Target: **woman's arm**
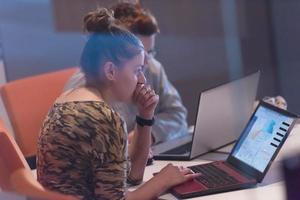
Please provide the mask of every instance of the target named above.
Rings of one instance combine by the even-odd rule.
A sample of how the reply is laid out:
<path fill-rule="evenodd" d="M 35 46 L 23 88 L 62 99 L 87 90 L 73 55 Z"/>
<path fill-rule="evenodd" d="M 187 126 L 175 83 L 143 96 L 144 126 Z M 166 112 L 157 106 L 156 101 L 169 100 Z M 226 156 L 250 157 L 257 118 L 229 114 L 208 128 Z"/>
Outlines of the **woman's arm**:
<path fill-rule="evenodd" d="M 138 183 L 142 181 L 145 168 L 149 153 L 149 149 L 151 145 L 151 135 L 152 125 L 144 125 L 137 123 L 135 130 L 136 131 L 132 138 L 129 150 L 129 154 L 131 162 L 131 170 L 128 179 L 130 183 Z M 155 93 L 149 86 L 145 86 L 145 84 L 141 84 L 139 83 L 133 95 L 133 101 L 136 103 L 140 117 L 144 119 L 149 120 L 153 119 L 154 113 L 155 108 L 158 102 L 159 98 Z"/>
<path fill-rule="evenodd" d="M 155 199 L 170 188 L 171 187 L 181 183 L 185 182 L 198 176 L 199 176 L 199 174 L 195 174 L 189 169 L 181 167 L 174 166 L 171 164 L 169 164 L 161 170 L 161 172 L 156 175 L 151 179 L 139 188 L 136 190 L 132 192 L 128 192 L 126 195 L 126 200 L 136 200 L 141 199 L 142 196 L 144 200 L 148 200 Z"/>
<path fill-rule="evenodd" d="M 131 168 L 130 173 L 128 177 L 129 183 L 133 184 L 137 184 L 141 182 L 143 178 L 145 168 L 149 153 L 149 151 L 151 144 L 151 129 L 153 129 L 149 126 L 140 127 L 142 126 L 137 125 L 135 129 L 136 133 L 137 134 L 133 134 L 129 147 L 129 155 L 131 162 Z"/>

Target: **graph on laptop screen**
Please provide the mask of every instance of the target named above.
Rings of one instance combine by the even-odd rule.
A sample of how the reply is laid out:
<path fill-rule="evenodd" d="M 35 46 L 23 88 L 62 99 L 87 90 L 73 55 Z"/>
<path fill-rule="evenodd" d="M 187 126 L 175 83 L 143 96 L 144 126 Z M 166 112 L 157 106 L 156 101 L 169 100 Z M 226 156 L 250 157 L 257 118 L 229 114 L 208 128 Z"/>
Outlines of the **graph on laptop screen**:
<path fill-rule="evenodd" d="M 293 123 L 294 118 L 289 117 L 274 111 L 262 106 L 257 109 L 255 114 L 247 126 L 243 134 L 241 139 L 234 150 L 232 154 L 234 157 L 261 172 L 263 172 L 267 166 L 273 155 L 283 139 L 289 127 Z"/>

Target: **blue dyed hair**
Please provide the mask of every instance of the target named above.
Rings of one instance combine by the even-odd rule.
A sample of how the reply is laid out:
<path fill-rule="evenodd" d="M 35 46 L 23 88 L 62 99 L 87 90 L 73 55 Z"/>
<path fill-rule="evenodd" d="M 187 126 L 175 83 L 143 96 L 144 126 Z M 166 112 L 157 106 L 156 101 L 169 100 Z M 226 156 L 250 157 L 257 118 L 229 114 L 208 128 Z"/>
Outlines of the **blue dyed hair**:
<path fill-rule="evenodd" d="M 81 57 L 80 64 L 83 72 L 84 72 L 87 79 L 92 79 L 96 80 L 99 78 L 99 74 L 101 67 L 105 62 L 109 61 L 113 62 L 116 66 L 121 67 L 123 63 L 131 59 L 142 52 L 144 49 L 143 45 L 139 39 L 133 34 L 121 25 L 120 25 L 118 20 L 114 19 L 112 12 L 103 8 L 89 13 L 85 16 L 84 21 L 86 31 L 90 34 L 88 40 L 85 45 Z"/>

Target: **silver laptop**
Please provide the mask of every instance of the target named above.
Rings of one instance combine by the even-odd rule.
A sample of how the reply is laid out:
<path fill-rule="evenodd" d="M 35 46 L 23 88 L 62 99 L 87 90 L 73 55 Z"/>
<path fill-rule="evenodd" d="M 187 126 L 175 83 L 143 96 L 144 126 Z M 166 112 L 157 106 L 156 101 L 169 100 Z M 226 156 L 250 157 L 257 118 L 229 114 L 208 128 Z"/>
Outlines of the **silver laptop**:
<path fill-rule="evenodd" d="M 242 78 L 205 91 L 199 95 L 198 110 L 196 118 L 194 130 L 182 137 L 174 140 L 169 141 L 153 146 L 154 159 L 159 160 L 189 160 L 206 153 L 215 150 L 233 142 L 238 138 L 252 113 L 257 91 L 259 81 L 260 71 Z"/>

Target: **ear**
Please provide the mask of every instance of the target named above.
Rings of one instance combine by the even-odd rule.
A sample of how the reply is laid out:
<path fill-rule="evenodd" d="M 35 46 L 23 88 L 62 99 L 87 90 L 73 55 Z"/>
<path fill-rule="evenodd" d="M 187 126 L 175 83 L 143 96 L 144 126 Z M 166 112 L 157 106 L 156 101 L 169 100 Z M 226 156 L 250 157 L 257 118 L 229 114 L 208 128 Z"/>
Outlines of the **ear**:
<path fill-rule="evenodd" d="M 116 78 L 117 70 L 118 70 L 116 65 L 113 63 L 109 61 L 105 63 L 104 66 L 104 74 L 105 78 L 111 81 L 114 81 Z"/>

